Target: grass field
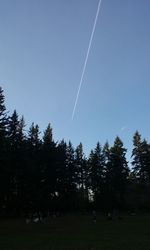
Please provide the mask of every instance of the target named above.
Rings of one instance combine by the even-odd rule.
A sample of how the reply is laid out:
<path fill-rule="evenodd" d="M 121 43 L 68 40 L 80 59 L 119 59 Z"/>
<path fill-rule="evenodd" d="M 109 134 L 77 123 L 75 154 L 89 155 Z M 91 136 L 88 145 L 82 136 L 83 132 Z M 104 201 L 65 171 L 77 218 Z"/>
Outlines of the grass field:
<path fill-rule="evenodd" d="M 123 216 L 123 220 L 118 220 L 108 221 L 107 219 L 100 215 L 97 216 L 97 222 L 95 223 L 93 222 L 91 217 L 87 215 L 65 215 L 59 218 L 53 218 L 49 219 L 46 223 L 36 224 L 28 224 L 27 226 L 23 220 L 0 220 L 0 250 L 150 250 L 150 215 L 127 216 Z"/>

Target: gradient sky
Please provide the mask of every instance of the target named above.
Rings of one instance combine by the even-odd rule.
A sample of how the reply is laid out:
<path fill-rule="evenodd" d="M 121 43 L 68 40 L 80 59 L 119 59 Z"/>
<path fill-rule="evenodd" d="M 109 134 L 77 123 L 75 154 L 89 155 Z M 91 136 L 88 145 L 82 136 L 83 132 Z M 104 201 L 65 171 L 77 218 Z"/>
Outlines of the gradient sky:
<path fill-rule="evenodd" d="M 112 144 L 116 135 L 120 136 L 125 146 L 129 149 L 128 158 L 131 150 L 133 133 L 138 129 L 143 136 L 150 140 L 150 115 L 149 111 L 150 101 L 150 0 L 102 0 L 101 9 L 85 74 L 73 122 L 71 117 L 79 83 L 98 3 L 98 0 L 0 0 L 0 84 L 4 90 L 7 108 L 11 113 L 15 108 L 20 115 L 24 115 L 28 127 L 33 122 L 38 123 L 42 132 L 50 121 L 52 127 L 55 140 L 71 140 L 74 146 L 82 142 L 86 153 L 93 149 L 98 141 L 103 145 L 107 139 Z"/>

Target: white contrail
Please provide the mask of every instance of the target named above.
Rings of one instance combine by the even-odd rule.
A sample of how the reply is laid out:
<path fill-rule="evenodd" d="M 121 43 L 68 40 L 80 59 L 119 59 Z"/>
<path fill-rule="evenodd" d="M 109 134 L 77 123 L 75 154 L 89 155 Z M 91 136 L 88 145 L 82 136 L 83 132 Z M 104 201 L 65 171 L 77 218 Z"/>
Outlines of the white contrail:
<path fill-rule="evenodd" d="M 82 85 L 83 79 L 85 72 L 88 59 L 90 51 L 93 38 L 97 22 L 100 10 L 102 0 L 100 0 L 98 4 L 97 13 L 96 11 L 96 16 L 95 18 L 93 27 L 90 39 L 87 52 L 83 68 L 80 81 L 78 90 L 74 106 L 72 114 L 72 120 L 73 120 L 77 104 L 79 95 L 80 94 L 80 90 Z"/>

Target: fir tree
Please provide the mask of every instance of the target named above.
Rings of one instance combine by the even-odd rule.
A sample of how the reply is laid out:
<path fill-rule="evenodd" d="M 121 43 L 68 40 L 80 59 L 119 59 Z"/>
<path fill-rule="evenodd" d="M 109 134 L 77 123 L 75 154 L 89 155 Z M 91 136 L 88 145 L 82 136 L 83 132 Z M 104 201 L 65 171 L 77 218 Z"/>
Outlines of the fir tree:
<path fill-rule="evenodd" d="M 123 144 L 119 137 L 116 137 L 114 144 L 110 149 L 109 158 L 107 165 L 106 174 L 106 182 L 108 194 L 108 198 L 110 202 L 110 207 L 117 208 L 121 207 L 123 206 L 125 190 L 126 190 L 127 180 L 127 179 L 129 172 L 128 164 L 126 158 L 126 151 L 127 151 L 123 146 Z"/>
<path fill-rule="evenodd" d="M 98 142 L 94 151 L 91 151 L 91 153 L 89 159 L 89 171 L 90 189 L 92 190 L 94 197 L 94 201 L 97 202 L 101 199 L 102 191 L 103 191 L 104 181 L 104 158 L 101 147 L 99 142 Z"/>
<path fill-rule="evenodd" d="M 2 141 L 5 140 L 6 130 L 7 123 L 8 123 L 6 110 L 5 103 L 5 98 L 3 92 L 3 90 L 0 86 L 0 143 L 4 142 Z"/>
<path fill-rule="evenodd" d="M 75 151 L 75 162 L 76 178 L 76 182 L 77 188 L 79 195 L 79 207 L 82 209 L 84 209 L 85 205 L 85 201 L 86 203 L 88 200 L 88 193 L 87 186 L 88 174 L 88 170 L 87 172 L 88 166 L 87 161 L 84 154 L 83 150 L 83 146 L 81 142 L 76 148 Z"/>
<path fill-rule="evenodd" d="M 10 184 L 9 171 L 8 157 L 7 146 L 7 127 L 8 121 L 5 104 L 5 98 L 3 92 L 3 90 L 0 86 L 0 212 L 2 212 L 4 206 L 5 209 L 6 208 L 8 201 L 8 197 L 10 189 L 9 188 Z"/>
<path fill-rule="evenodd" d="M 144 183 L 145 182 L 150 181 L 150 146 L 145 139 L 142 142 L 141 136 L 137 130 L 133 137 L 133 145 L 134 147 L 132 153 L 133 162 L 132 160 L 133 170 L 133 172 L 137 180 Z"/>

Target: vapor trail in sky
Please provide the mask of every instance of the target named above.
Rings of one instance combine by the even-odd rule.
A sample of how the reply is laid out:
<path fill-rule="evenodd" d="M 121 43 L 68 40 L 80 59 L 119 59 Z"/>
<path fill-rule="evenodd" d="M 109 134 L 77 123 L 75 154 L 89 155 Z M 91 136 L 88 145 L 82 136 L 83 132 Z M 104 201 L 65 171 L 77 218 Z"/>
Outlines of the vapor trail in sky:
<path fill-rule="evenodd" d="M 75 101 L 75 102 L 72 114 L 72 120 L 73 120 L 77 104 L 80 92 L 80 91 L 82 84 L 86 68 L 89 55 L 91 47 L 94 34 L 98 18 L 100 10 L 102 0 L 100 0 L 98 4 L 98 6 L 95 18 L 93 27 L 92 32 L 91 34 L 89 43 L 86 56 L 82 72 L 81 77 L 79 84 L 79 85 L 76 98 Z"/>

